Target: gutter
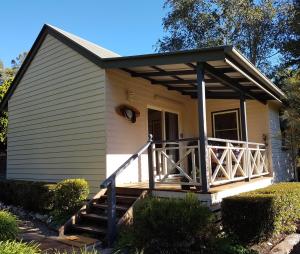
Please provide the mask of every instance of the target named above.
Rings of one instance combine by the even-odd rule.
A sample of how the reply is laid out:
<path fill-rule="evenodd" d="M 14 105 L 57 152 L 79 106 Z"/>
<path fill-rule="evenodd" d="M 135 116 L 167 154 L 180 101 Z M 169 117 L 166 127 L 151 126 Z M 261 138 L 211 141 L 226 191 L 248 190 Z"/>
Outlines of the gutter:
<path fill-rule="evenodd" d="M 233 46 L 229 46 L 224 49 L 225 54 L 229 55 L 231 57 L 236 61 L 242 65 L 243 65 L 256 75 L 257 75 L 260 80 L 270 89 L 278 94 L 284 98 L 286 98 L 286 96 L 284 92 L 282 91 L 275 85 L 262 73 L 246 58 L 234 47 Z"/>

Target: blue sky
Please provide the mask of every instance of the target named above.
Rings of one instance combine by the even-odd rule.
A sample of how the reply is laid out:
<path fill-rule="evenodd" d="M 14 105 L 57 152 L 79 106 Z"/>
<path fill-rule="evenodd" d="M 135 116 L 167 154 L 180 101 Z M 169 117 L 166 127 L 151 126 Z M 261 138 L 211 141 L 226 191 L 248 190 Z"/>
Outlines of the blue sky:
<path fill-rule="evenodd" d="M 68 31 L 118 53 L 121 55 L 128 55 L 150 53 L 154 51 L 153 46 L 156 42 L 163 34 L 162 19 L 166 12 L 163 8 L 163 0 L 78 0 L 7 0 L 1 2 L 1 21 L 0 58 L 6 67 L 10 66 L 11 60 L 17 56 L 21 52 L 29 50 L 38 34 L 43 24 L 48 23 Z"/>

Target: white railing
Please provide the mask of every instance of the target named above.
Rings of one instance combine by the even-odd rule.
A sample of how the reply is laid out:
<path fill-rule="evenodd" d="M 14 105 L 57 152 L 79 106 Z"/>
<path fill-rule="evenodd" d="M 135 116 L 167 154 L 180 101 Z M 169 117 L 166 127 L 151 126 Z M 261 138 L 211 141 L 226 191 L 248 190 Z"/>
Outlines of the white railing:
<path fill-rule="evenodd" d="M 208 166 L 210 181 L 211 185 L 221 184 L 229 182 L 236 181 L 244 179 L 249 179 L 255 177 L 264 175 L 269 174 L 268 168 L 267 151 L 265 145 L 260 143 L 246 142 L 231 140 L 225 140 L 221 139 L 209 138 L 208 153 Z"/>
<path fill-rule="evenodd" d="M 209 185 L 215 185 L 227 183 L 269 174 L 268 168 L 267 151 L 264 144 L 221 139 L 209 138 L 207 150 L 208 158 L 207 167 L 209 178 Z M 152 149 L 153 153 L 153 162 L 154 174 L 156 182 L 163 183 L 196 186 L 201 186 L 201 179 L 199 165 L 199 142 L 197 138 L 191 139 L 184 139 L 173 141 L 168 141 L 154 142 Z"/>

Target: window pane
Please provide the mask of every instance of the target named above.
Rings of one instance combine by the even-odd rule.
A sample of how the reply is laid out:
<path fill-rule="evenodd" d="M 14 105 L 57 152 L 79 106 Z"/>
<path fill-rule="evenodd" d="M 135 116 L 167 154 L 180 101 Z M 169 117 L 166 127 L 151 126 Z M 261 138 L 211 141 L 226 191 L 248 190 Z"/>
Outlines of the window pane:
<path fill-rule="evenodd" d="M 153 140 L 162 140 L 162 112 L 160 111 L 155 110 L 151 109 L 148 109 L 148 132 L 153 135 Z"/>
<path fill-rule="evenodd" d="M 216 138 L 228 139 L 239 140 L 238 127 L 239 122 L 237 121 L 238 113 L 237 111 L 231 111 L 233 112 L 229 112 L 211 113 L 213 114 L 214 132 Z"/>
<path fill-rule="evenodd" d="M 226 139 L 237 140 L 238 140 L 237 130 L 226 130 L 224 131 L 216 131 L 216 138 Z"/>
<path fill-rule="evenodd" d="M 237 124 L 236 117 L 237 112 L 229 112 L 231 113 L 214 114 L 215 124 L 215 128 L 216 130 L 233 129 L 237 129 Z"/>
<path fill-rule="evenodd" d="M 166 112 L 165 113 L 165 123 L 166 139 L 169 140 L 178 139 L 179 134 L 178 131 L 178 115 L 174 113 Z"/>

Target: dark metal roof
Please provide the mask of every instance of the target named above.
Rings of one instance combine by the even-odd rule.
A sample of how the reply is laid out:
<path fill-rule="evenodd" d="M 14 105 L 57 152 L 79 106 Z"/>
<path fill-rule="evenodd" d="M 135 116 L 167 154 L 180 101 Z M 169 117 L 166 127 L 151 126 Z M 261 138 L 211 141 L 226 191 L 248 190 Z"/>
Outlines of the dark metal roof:
<path fill-rule="evenodd" d="M 154 85 L 162 85 L 166 87 L 170 90 L 176 90 L 182 94 L 190 96 L 193 98 L 197 98 L 197 80 L 195 67 L 198 62 L 205 62 L 206 98 L 226 98 L 230 99 L 239 98 L 242 92 L 249 99 L 255 99 L 264 103 L 268 100 L 279 100 L 285 96 L 283 92 L 278 88 L 255 67 L 240 53 L 233 46 L 224 46 L 182 51 L 120 57 L 103 58 L 86 46 L 86 41 L 82 40 L 75 40 L 67 33 L 61 30 L 48 25 L 44 25 L 15 78 L 11 86 L 0 105 L 2 111 L 7 105 L 7 103 L 45 38 L 47 34 L 50 34 L 82 55 L 100 67 L 106 69 L 120 69 L 129 73 L 133 77 L 146 79 Z"/>

